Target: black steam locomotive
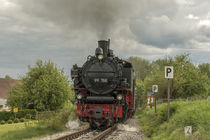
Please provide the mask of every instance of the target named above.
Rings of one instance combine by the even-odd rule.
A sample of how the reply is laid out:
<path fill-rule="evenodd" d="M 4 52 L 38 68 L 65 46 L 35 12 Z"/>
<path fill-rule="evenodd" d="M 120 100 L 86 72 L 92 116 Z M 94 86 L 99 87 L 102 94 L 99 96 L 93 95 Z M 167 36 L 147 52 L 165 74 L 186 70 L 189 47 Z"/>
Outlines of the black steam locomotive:
<path fill-rule="evenodd" d="M 74 84 L 75 97 L 77 102 L 77 115 L 81 121 L 89 122 L 92 128 L 100 128 L 104 126 L 106 127 L 118 122 L 124 121 L 129 117 L 133 116 L 135 109 L 134 101 L 135 93 L 135 80 L 134 71 L 131 63 L 114 56 L 113 52 L 110 48 L 110 41 L 100 40 L 98 43 L 98 47 L 95 51 L 95 56 L 88 56 L 87 60 L 83 66 L 79 67 L 75 64 L 71 71 L 71 76 L 73 80 Z"/>

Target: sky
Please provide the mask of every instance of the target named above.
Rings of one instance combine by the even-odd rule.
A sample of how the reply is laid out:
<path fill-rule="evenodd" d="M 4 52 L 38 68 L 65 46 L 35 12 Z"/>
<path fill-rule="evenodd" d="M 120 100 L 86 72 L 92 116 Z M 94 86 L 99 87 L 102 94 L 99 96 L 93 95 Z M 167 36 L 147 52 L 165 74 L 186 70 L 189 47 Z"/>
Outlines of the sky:
<path fill-rule="evenodd" d="M 191 61 L 195 64 L 210 63 L 210 0 L 130 0 L 132 1 L 123 0 L 58 0 L 0 0 L 0 77 L 5 77 L 6 74 L 16 79 L 25 74 L 28 70 L 28 66 L 34 66 L 37 59 L 47 60 L 51 60 L 56 63 L 59 68 L 64 68 L 66 75 L 70 75 L 70 70 L 73 64 L 77 63 L 80 67 L 86 60 L 88 55 L 93 55 L 97 45 L 97 41 L 101 39 L 111 39 L 111 49 L 113 49 L 116 56 L 126 59 L 132 56 L 138 56 L 152 61 L 169 56 L 174 56 L 182 54 L 190 54 Z"/>

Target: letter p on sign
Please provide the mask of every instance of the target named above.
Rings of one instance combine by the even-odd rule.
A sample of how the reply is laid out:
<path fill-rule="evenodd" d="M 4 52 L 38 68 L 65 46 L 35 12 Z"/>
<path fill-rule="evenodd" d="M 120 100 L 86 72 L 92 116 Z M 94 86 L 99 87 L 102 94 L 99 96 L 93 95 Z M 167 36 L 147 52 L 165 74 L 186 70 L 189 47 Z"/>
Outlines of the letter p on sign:
<path fill-rule="evenodd" d="M 165 66 L 165 78 L 170 79 L 174 78 L 173 77 L 173 66 Z"/>

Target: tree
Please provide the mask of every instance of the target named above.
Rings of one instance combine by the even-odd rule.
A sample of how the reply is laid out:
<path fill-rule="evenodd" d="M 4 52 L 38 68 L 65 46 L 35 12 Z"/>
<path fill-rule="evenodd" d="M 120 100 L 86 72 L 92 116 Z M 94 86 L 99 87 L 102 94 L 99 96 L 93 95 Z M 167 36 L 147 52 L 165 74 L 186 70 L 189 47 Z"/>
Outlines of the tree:
<path fill-rule="evenodd" d="M 201 64 L 198 66 L 200 70 L 202 73 L 207 75 L 210 76 L 210 64 L 208 63 L 203 63 L 205 64 Z"/>
<path fill-rule="evenodd" d="M 148 60 L 138 57 L 132 57 L 128 58 L 128 61 L 131 62 L 134 68 L 136 76 L 136 78 L 143 81 L 150 73 L 151 75 L 152 70 L 152 66 Z"/>
<path fill-rule="evenodd" d="M 143 105 L 144 104 L 148 101 L 145 100 L 146 96 L 145 91 L 145 87 L 143 82 L 139 80 L 136 80 L 136 87 L 135 102 L 135 106 L 136 110 L 138 107 L 142 107 Z"/>
<path fill-rule="evenodd" d="M 155 84 L 159 85 L 159 89 L 158 96 L 160 98 L 166 98 L 167 96 L 167 79 L 164 78 L 164 67 L 168 65 L 170 66 L 174 66 L 174 79 L 171 80 L 171 98 L 183 98 L 195 96 L 207 96 L 209 88 L 208 80 L 209 82 L 209 80 L 207 76 L 200 72 L 200 70 L 191 63 L 188 54 L 183 54 L 185 55 L 179 55 L 173 58 L 169 57 L 171 58 L 160 59 L 154 62 L 153 63 L 153 74 L 147 77 L 144 82 L 146 90 L 147 91 L 151 91 L 151 88 L 153 84 Z"/>
<path fill-rule="evenodd" d="M 21 108 L 25 108 L 27 105 L 27 98 L 28 98 L 26 93 L 23 88 L 22 84 L 18 84 L 18 85 L 13 86 L 9 92 L 10 95 L 8 99 L 7 100 L 7 105 L 11 106 L 12 108 L 16 107 Z"/>
<path fill-rule="evenodd" d="M 8 79 L 12 79 L 9 75 L 5 75 L 5 78 Z"/>
<path fill-rule="evenodd" d="M 201 73 L 207 76 L 205 77 L 208 77 L 208 94 L 210 97 L 210 64 L 208 63 L 203 63 L 205 64 L 200 64 L 198 67 Z"/>
<path fill-rule="evenodd" d="M 27 108 L 36 109 L 40 111 L 49 110 L 56 110 L 62 108 L 65 103 L 71 99 L 73 95 L 71 91 L 68 79 L 64 74 L 63 70 L 59 70 L 56 65 L 52 62 L 51 61 L 43 62 L 39 59 L 34 67 L 29 67 L 29 71 L 25 76 L 21 78 L 22 84 L 13 88 L 10 92 L 10 96 L 8 100 L 8 104 L 11 106 L 18 106 L 22 108 Z"/>

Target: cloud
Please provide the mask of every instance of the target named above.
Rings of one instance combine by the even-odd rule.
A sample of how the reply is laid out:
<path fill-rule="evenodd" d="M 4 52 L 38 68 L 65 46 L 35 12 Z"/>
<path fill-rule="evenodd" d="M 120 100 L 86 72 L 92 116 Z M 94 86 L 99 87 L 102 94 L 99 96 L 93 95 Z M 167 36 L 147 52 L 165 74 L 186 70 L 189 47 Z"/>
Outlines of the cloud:
<path fill-rule="evenodd" d="M 192 15 L 194 14 L 189 14 L 186 18 L 194 20 L 196 20 L 201 19 L 197 16 Z"/>
<path fill-rule="evenodd" d="M 123 18 L 127 15 L 133 13 L 130 13 L 135 6 L 135 2 L 129 2 L 126 0 L 114 0 L 116 1 L 110 0 L 72 0 L 33 0 L 27 1 L 29 0 L 16 0 L 16 4 L 20 6 L 23 12 L 27 13 L 29 15 L 34 16 L 53 23 L 57 25 L 61 29 L 64 31 L 68 31 L 70 34 L 72 30 L 76 30 L 81 32 L 86 31 L 91 31 L 95 33 L 99 38 L 106 37 L 111 34 L 112 30 L 117 22 L 122 18 Z"/>
<path fill-rule="evenodd" d="M 143 17 L 134 21 L 131 25 L 131 29 L 140 43 L 143 43 L 147 45 L 157 46 L 159 48 L 167 48 L 174 44 L 177 45 L 183 44 L 189 39 L 192 37 L 192 31 L 184 26 L 182 24 L 181 26 L 165 15 L 163 15 L 159 17 L 147 17 L 145 18 Z"/>
<path fill-rule="evenodd" d="M 160 0 L 153 3 L 149 1 L 145 7 L 135 19 L 131 22 L 130 27 L 132 31 L 135 35 L 138 41 L 143 44 L 155 46 L 159 48 L 167 48 L 171 46 L 171 45 L 175 45 L 180 46 L 181 44 L 185 44 L 187 41 L 193 37 L 194 29 L 190 28 L 190 26 L 193 26 L 193 23 L 183 18 L 186 15 L 181 15 L 183 17 L 180 17 L 180 6 L 181 6 L 178 2 L 174 1 Z"/>
<path fill-rule="evenodd" d="M 185 0 L 132 0 L 133 1 L 120 0 L 58 0 L 0 0 L 0 65 L 0 75 L 11 74 L 15 78 L 18 74 L 24 74 L 27 70 L 27 66 L 35 64 L 36 59 L 53 60 L 60 68 L 64 68 L 68 75 L 73 64 L 77 63 L 81 66 L 85 62 L 88 55 L 94 55 L 94 51 L 97 46 L 98 39 L 104 39 L 111 38 L 111 47 L 116 55 L 125 59 L 131 56 L 139 56 L 150 60 L 150 61 L 170 55 L 186 53 L 191 53 L 192 60 L 197 63 L 210 62 L 208 55 L 210 46 L 210 29 L 208 23 L 210 19 L 209 8 L 210 4 L 206 1 L 192 0 L 191 1 Z M 204 58 L 202 54 L 206 54 Z"/>
<path fill-rule="evenodd" d="M 210 19 L 205 19 L 207 20 L 200 20 L 199 25 L 200 26 L 210 27 Z"/>

